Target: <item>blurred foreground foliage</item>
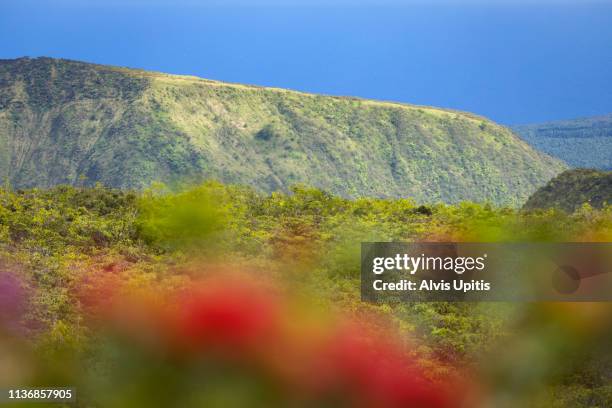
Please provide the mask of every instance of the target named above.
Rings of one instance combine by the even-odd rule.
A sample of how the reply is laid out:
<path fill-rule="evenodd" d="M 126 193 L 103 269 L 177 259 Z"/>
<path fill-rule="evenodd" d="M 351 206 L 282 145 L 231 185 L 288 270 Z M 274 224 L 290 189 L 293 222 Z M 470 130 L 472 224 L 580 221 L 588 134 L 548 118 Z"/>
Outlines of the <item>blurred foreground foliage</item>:
<path fill-rule="evenodd" d="M 565 241 L 606 242 L 612 240 L 612 207 L 596 210 L 585 206 L 571 214 L 556 210 L 524 212 L 477 203 L 421 206 L 408 199 L 346 199 L 304 186 L 295 186 L 290 194 L 263 195 L 250 189 L 210 182 L 172 194 L 160 185 L 140 194 L 103 188 L 58 187 L 48 190 L 0 191 L 0 274 L 19 277 L 19 288 L 28 294 L 21 314 L 12 311 L 16 306 L 13 286 L 0 287 L 0 307 L 8 312 L 1 315 L 5 334 L 15 325 L 34 353 L 54 368 L 53 361 L 72 361 L 75 355 L 87 356 L 91 373 L 102 382 L 108 372 L 102 357 L 126 351 L 101 338 L 99 326 L 93 329 L 91 323 L 107 313 L 120 293 L 157 299 L 156 304 L 169 293 L 195 287 L 221 270 L 241 271 L 258 281 L 272 280 L 296 302 L 318 311 L 317 320 L 331 310 L 390 328 L 411 347 L 409 353 L 431 381 L 462 376 L 477 376 L 484 358 L 489 386 L 499 393 L 490 397 L 496 406 L 521 406 L 527 402 L 515 398 L 543 399 L 541 406 L 547 406 L 546 391 L 555 394 L 556 406 L 611 406 L 609 338 L 612 315 L 608 306 L 558 308 L 538 305 L 423 303 L 375 306 L 359 301 L 359 253 L 361 241 Z M 244 386 L 248 395 L 273 388 L 245 380 L 243 368 L 232 367 L 228 376 L 236 376 L 230 387 Z M 70 366 L 51 369 L 52 374 L 36 380 L 44 383 L 70 381 Z M 218 387 L 198 400 L 197 405 L 217 394 L 232 394 L 217 377 Z M 0 372 L 0 382 L 17 381 L 10 376 L 21 371 L 8 367 Z M 146 356 L 139 351 L 124 357 L 138 367 Z M 0 347 L 5 354 L 17 346 L 3 338 Z M 295 317 L 295 324 L 309 326 L 308 317 Z M 273 401 L 257 393 L 263 407 Z M 121 406 L 120 401 L 100 401 L 102 405 Z M 162 386 L 149 377 L 151 390 Z M 487 357 L 501 351 L 505 357 Z M 81 388 L 95 387 L 92 380 Z M 215 361 L 202 367 L 217 367 Z M 575 321 L 564 317 L 581 316 Z"/>

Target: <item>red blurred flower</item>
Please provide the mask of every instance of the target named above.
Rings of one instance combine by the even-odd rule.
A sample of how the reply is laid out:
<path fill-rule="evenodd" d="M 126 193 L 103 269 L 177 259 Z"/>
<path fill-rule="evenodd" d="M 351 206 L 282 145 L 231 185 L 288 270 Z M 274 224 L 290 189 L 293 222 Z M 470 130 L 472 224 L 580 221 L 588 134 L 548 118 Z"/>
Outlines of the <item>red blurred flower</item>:
<path fill-rule="evenodd" d="M 179 359 L 163 360 L 167 364 L 208 364 L 211 356 L 217 364 L 246 368 L 250 374 L 265 379 L 265 383 L 275 384 L 275 391 L 282 391 L 289 401 L 317 404 L 323 402 L 341 402 L 341 406 L 388 408 L 403 407 L 426 408 L 448 408 L 460 405 L 452 402 L 451 387 L 428 380 L 425 372 L 409 354 L 397 333 L 388 327 L 375 326 L 367 321 L 312 319 L 306 318 L 304 312 L 286 299 L 281 299 L 275 291 L 244 276 L 229 277 L 225 274 L 220 278 L 188 283 L 189 289 L 178 293 L 168 290 L 143 291 L 150 296 L 117 296 L 121 283 L 114 273 L 106 271 L 87 280 L 82 302 L 122 336 L 130 341 L 150 346 L 151 358 L 164 358 L 171 354 Z"/>
<path fill-rule="evenodd" d="M 375 333 L 365 324 L 356 324 L 340 330 L 331 338 L 319 357 L 321 361 L 316 373 L 321 391 L 341 393 L 348 399 L 354 399 L 353 406 L 370 407 L 400 407 L 443 408 L 456 406 L 451 402 L 449 391 L 444 385 L 435 384 L 427 379 L 424 372 L 401 345 L 395 342 L 396 338 L 389 333 Z"/>
<path fill-rule="evenodd" d="M 210 281 L 201 286 L 186 293 L 178 301 L 178 326 L 179 333 L 188 345 L 195 346 L 203 349 L 208 346 L 231 348 L 241 348 L 262 345 L 269 340 L 278 326 L 278 308 L 269 291 L 265 291 L 255 285 L 233 280 L 224 281 Z"/>

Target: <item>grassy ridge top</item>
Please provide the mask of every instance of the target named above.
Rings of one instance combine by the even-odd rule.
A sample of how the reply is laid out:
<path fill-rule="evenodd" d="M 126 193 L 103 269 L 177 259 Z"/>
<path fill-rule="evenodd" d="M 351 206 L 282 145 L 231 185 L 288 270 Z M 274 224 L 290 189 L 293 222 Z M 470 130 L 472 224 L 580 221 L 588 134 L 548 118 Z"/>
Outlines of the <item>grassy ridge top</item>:
<path fill-rule="evenodd" d="M 250 185 L 262 191 L 287 191 L 292 184 L 305 183 L 343 196 L 412 197 L 422 202 L 488 201 L 499 204 L 519 205 L 537 188 L 564 169 L 563 163 L 535 151 L 505 128 L 472 114 L 432 108 L 350 98 L 315 95 L 286 90 L 225 83 L 184 76 L 178 76 L 45 58 L 0 61 L 0 172 L 0 176 L 16 187 L 46 187 L 58 184 L 91 185 L 97 182 L 119 188 L 144 188 L 152 182 L 197 182 L 210 177 L 224 182 Z"/>

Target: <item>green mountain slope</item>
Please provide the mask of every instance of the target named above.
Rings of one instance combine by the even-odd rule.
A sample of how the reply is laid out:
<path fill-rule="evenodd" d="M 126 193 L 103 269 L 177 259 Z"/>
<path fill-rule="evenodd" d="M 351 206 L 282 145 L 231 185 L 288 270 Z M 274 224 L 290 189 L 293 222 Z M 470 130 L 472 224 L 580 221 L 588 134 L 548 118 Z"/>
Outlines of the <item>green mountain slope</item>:
<path fill-rule="evenodd" d="M 588 118 L 539 124 L 515 126 L 513 130 L 534 147 L 566 162 L 572 167 L 593 168 L 608 170 L 612 170 L 612 113 L 610 115 Z"/>
<path fill-rule="evenodd" d="M 601 171 L 586 169 L 567 170 L 552 180 L 545 186 L 541 188 L 529 198 L 524 207 L 525 209 L 548 208 L 560 208 L 572 212 L 586 203 L 596 208 L 601 208 L 605 203 L 612 204 L 612 172 Z"/>
<path fill-rule="evenodd" d="M 345 196 L 412 197 L 421 202 L 474 200 L 516 205 L 521 203 L 537 188 L 564 169 L 563 163 L 534 150 L 507 129 L 480 117 L 460 112 L 351 98 L 322 96 L 283 90 L 217 82 L 191 77 L 171 75 L 45 58 L 0 61 L 0 176 L 16 187 L 48 186 L 64 183 L 76 185 L 98 183 L 121 188 L 144 188 L 154 180 L 168 183 L 214 178 L 224 182 L 251 185 L 263 191 L 286 190 L 294 183 L 305 183 Z"/>

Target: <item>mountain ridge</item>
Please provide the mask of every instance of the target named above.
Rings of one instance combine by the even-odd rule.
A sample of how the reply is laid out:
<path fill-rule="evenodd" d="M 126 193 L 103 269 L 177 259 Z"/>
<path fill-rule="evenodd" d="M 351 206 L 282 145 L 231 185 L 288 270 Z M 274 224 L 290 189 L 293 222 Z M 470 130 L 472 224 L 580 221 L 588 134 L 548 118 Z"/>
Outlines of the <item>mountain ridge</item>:
<path fill-rule="evenodd" d="M 565 167 L 560 162 L 533 150 L 507 129 L 477 115 L 456 111 L 351 97 L 327 96 L 282 89 L 229 83 L 200 78 L 48 58 L 23 58 L 14 60 L 0 60 L 0 159 L 0 176 L 16 187 L 47 187 L 58 184 L 89 185 L 99 182 L 112 187 L 144 188 L 155 180 L 170 183 L 215 178 L 228 183 L 247 184 L 263 191 L 287 190 L 291 184 L 304 183 L 345 196 L 412 197 L 421 202 L 473 200 L 516 205 Z"/>
<path fill-rule="evenodd" d="M 535 192 L 528 200 L 524 206 L 526 210 L 556 208 L 564 210 L 568 212 L 573 212 L 580 208 L 583 204 L 587 204 L 595 208 L 602 208 L 605 204 L 612 205 L 612 171 L 602 171 L 590 169 L 570 169 L 560 174 Z"/>
<path fill-rule="evenodd" d="M 580 118 L 571 120 L 565 120 L 523 125 L 511 126 L 515 132 L 534 147 L 552 156 L 562 160 L 575 168 L 594 168 L 602 170 L 612 170 L 612 112 L 611 114 Z"/>
<path fill-rule="evenodd" d="M 211 85 L 234 87 L 240 89 L 264 90 L 291 93 L 306 96 L 323 97 L 344 100 L 353 100 L 376 105 L 391 106 L 395 106 L 444 112 L 451 114 L 460 114 L 475 120 L 484 121 L 492 121 L 491 119 L 473 112 L 459 110 L 450 108 L 415 104 L 390 100 L 374 99 L 351 95 L 340 95 L 320 93 L 315 93 L 288 88 L 235 82 L 205 78 L 190 74 L 176 74 L 153 70 L 148 70 L 141 68 L 102 64 L 63 58 L 39 57 L 29 57 L 25 56 L 12 59 L 0 59 L 0 64 L 24 61 L 28 62 L 39 60 L 53 62 L 59 62 L 81 64 L 85 64 L 91 67 L 141 75 L 144 77 L 166 77 L 170 79 L 201 82 Z"/>

